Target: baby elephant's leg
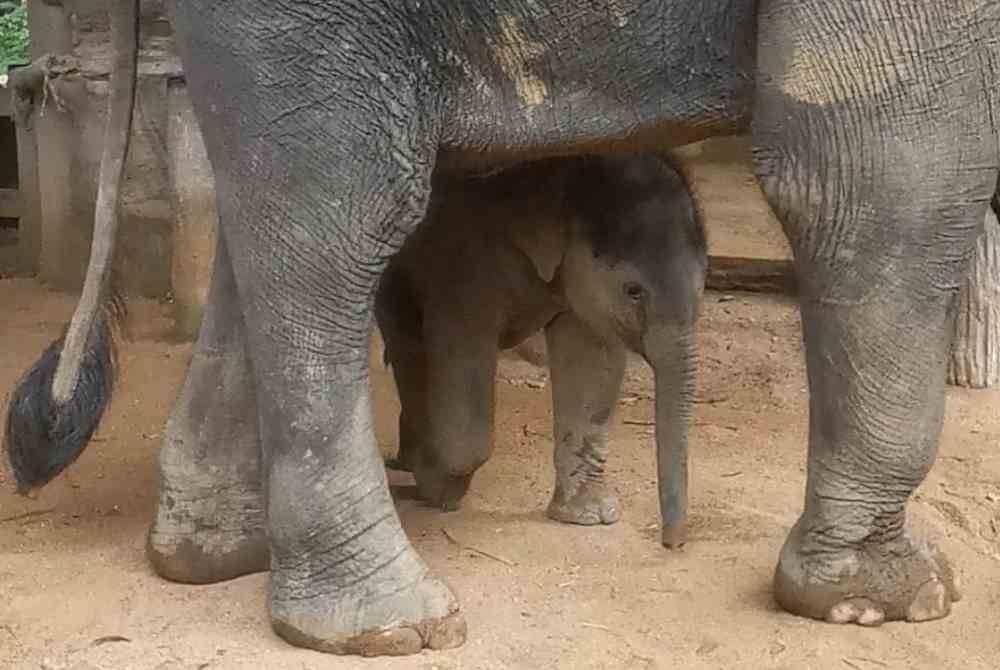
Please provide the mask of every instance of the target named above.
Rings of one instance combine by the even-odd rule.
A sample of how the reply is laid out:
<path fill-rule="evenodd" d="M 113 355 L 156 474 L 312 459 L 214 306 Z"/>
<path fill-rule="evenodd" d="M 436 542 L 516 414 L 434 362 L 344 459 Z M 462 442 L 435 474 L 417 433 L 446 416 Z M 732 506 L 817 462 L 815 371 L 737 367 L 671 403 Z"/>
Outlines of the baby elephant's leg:
<path fill-rule="evenodd" d="M 424 401 L 430 437 L 423 443 L 413 470 L 420 496 L 430 504 L 447 511 L 456 510 L 467 491 L 475 471 L 488 460 L 493 448 L 494 385 L 497 356 L 497 333 L 488 324 L 477 328 L 474 319 L 463 319 L 452 312 L 440 315 L 425 313 L 424 336 L 427 387 Z"/>
<path fill-rule="evenodd" d="M 421 333 L 422 316 L 419 310 L 419 302 L 402 273 L 391 264 L 383 274 L 376 297 L 376 318 L 384 341 L 386 361 L 391 367 L 401 407 L 398 424 L 398 449 L 396 457 L 386 460 L 386 466 L 393 469 L 413 472 L 429 438 L 429 427 L 426 404 L 427 400 L 426 352 Z"/>
<path fill-rule="evenodd" d="M 615 523 L 619 518 L 620 510 L 617 498 L 607 487 L 604 472 L 608 452 L 607 439 L 609 422 L 617 401 L 625 370 L 625 350 L 621 345 L 604 341 L 570 312 L 554 319 L 545 330 L 551 373 L 554 416 L 554 456 L 556 476 L 555 490 L 547 512 L 550 517 L 563 522 L 590 525 Z"/>
<path fill-rule="evenodd" d="M 413 473 L 418 462 L 422 459 L 429 433 L 426 409 L 426 363 L 424 353 L 417 347 L 407 349 L 391 359 L 391 363 L 401 407 L 398 425 L 398 452 L 395 458 L 387 460 L 386 465 L 390 468 Z"/>

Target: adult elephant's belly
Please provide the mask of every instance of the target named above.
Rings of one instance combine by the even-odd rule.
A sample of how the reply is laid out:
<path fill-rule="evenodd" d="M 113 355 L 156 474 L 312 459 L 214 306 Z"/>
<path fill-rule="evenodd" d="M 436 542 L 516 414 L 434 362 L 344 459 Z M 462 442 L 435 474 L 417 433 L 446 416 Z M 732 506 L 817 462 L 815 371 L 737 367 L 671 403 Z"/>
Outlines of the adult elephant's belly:
<path fill-rule="evenodd" d="M 752 0 L 661 0 L 656 2 L 580 3 L 573 0 L 550 0 L 540 12 L 515 0 L 494 0 L 489 3 L 451 3 L 447 15 L 435 15 L 427 30 L 444 31 L 445 40 L 429 41 L 425 57 L 438 78 L 434 91 L 446 120 L 441 126 L 438 169 L 490 169 L 527 159 L 584 153 L 627 152 L 684 145 L 712 136 L 743 132 L 749 124 L 754 91 L 756 43 L 756 3 Z"/>

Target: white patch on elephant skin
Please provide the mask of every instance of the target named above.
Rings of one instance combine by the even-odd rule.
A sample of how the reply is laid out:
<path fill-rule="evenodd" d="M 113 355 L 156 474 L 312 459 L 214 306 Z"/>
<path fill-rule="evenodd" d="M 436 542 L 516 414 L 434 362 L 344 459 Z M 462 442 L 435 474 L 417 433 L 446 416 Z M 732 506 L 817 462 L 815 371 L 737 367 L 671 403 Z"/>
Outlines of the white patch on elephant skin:
<path fill-rule="evenodd" d="M 918 56 L 912 45 L 933 42 L 919 32 L 909 37 L 905 45 L 899 38 L 887 39 L 883 36 L 871 34 L 844 34 L 828 40 L 818 40 L 797 43 L 781 76 L 780 89 L 789 96 L 804 103 L 822 106 L 853 100 L 864 100 L 884 96 L 892 91 L 909 90 L 924 83 L 918 69 Z"/>
<path fill-rule="evenodd" d="M 477 94 L 483 98 L 493 98 L 493 92 L 483 74 L 474 68 L 466 57 L 449 49 L 439 50 L 439 57 L 446 66 L 454 68 L 461 72 L 463 77 L 472 84 Z"/>
<path fill-rule="evenodd" d="M 161 468 L 169 473 L 169 482 L 184 482 L 179 489 L 171 483 L 165 485 L 152 529 L 153 540 L 159 554 L 169 555 L 179 551 L 188 540 L 196 539 L 199 549 L 208 555 L 223 556 L 239 550 L 248 537 L 243 530 L 249 524 L 246 517 L 248 509 L 254 509 L 260 492 L 245 485 L 239 465 L 234 464 L 232 469 L 221 467 L 205 468 L 204 464 L 184 453 L 182 448 L 166 443 L 159 455 Z M 172 439 L 195 441 L 197 437 L 189 433 Z M 227 495 L 206 495 L 223 487 Z M 163 504 L 165 497 L 173 501 L 171 505 Z M 211 523 L 211 531 L 206 531 L 205 523 Z M 259 511 L 263 524 L 263 510 Z"/>
<path fill-rule="evenodd" d="M 515 17 L 505 15 L 500 17 L 500 42 L 494 46 L 494 52 L 498 62 L 505 73 L 514 83 L 518 96 L 524 105 L 529 108 L 535 107 L 543 103 L 549 94 L 546 83 L 528 70 L 527 65 L 529 60 L 542 56 L 547 51 L 542 43 L 529 41 L 521 29 L 519 20 Z"/>
<path fill-rule="evenodd" d="M 619 0 L 608 0 L 608 11 L 613 25 L 618 28 L 623 28 L 629 23 L 629 12 L 624 8 Z"/>

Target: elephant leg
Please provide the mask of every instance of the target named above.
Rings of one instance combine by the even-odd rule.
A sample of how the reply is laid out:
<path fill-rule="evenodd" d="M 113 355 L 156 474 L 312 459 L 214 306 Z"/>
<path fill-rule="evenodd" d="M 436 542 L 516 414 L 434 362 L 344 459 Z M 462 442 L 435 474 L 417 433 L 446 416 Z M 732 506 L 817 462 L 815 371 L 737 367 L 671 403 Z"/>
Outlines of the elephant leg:
<path fill-rule="evenodd" d="M 427 413 L 427 389 L 426 354 L 421 332 L 421 319 L 417 297 L 408 290 L 404 278 L 390 266 L 382 276 L 376 300 L 376 314 L 385 345 L 387 361 L 391 364 L 400 404 L 400 413 L 398 423 L 398 449 L 396 458 L 388 459 L 385 466 L 412 473 L 423 455 L 430 431 Z"/>
<path fill-rule="evenodd" d="M 426 406 L 427 400 L 427 377 L 425 352 L 417 345 L 410 343 L 408 347 L 400 352 L 398 348 L 391 358 L 392 369 L 401 407 L 398 423 L 398 450 L 396 458 L 388 460 L 386 465 L 391 468 L 412 473 L 424 457 L 430 432 Z"/>
<path fill-rule="evenodd" d="M 233 266 L 254 382 L 262 457 L 270 567 L 268 598 L 272 628 L 291 644 L 336 654 L 401 655 L 456 646 L 464 642 L 467 627 L 451 588 L 435 577 L 409 541 L 393 504 L 373 430 L 369 388 L 369 348 L 376 288 L 384 268 L 425 214 L 437 144 L 429 114 L 417 101 L 416 85 L 391 67 L 376 71 L 366 49 L 334 49 L 318 57 L 304 42 L 295 22 L 316 21 L 279 2 L 261 4 L 180 2 L 173 4 L 180 52 L 185 62 L 199 65 L 185 72 L 215 176 L 221 229 Z M 348 18 L 377 28 L 383 19 L 360 7 Z"/>
<path fill-rule="evenodd" d="M 250 196 L 233 197 L 226 193 L 221 208 L 227 239 L 240 251 L 236 274 L 244 304 L 266 465 L 268 534 L 271 559 L 270 604 L 272 624 L 277 633 L 293 644 L 329 652 L 368 655 L 417 653 L 422 647 L 447 648 L 464 642 L 465 624 L 450 588 L 433 576 L 404 533 L 390 495 L 372 427 L 367 352 L 372 296 L 380 261 L 377 249 L 345 232 L 341 238 L 350 252 L 323 257 L 320 250 L 343 247 L 316 242 L 297 245 L 284 260 L 263 257 L 253 233 L 243 226 L 225 226 L 225 221 L 253 221 L 254 210 L 275 213 L 265 228 L 280 227 L 278 214 L 284 207 L 270 209 Z M 390 231 L 401 213 L 405 222 L 414 216 L 404 206 L 391 208 L 393 222 L 371 221 L 374 213 L 357 208 L 358 226 L 370 227 L 383 245 L 397 244 Z M 273 262 L 297 268 L 276 284 L 263 264 Z M 347 193 L 380 193 L 380 187 L 356 176 L 361 182 L 344 186 Z M 324 230 L 324 221 L 313 221 L 296 233 L 308 237 Z M 323 192 L 318 186 L 305 186 L 293 196 L 309 202 L 310 194 Z M 406 183 L 414 176 L 399 175 L 395 183 Z M 386 155 L 381 147 L 364 155 Z M 282 196 L 272 192 L 267 195 L 280 203 Z"/>
<path fill-rule="evenodd" d="M 268 569 L 269 557 L 266 539 L 264 500 L 261 489 L 259 442 L 253 380 L 247 356 L 243 318 L 240 313 L 231 263 L 223 241 L 219 241 L 216 253 L 212 283 L 203 322 L 184 385 L 166 427 L 163 445 L 159 454 L 159 499 L 156 516 L 148 538 L 147 553 L 156 571 L 166 579 L 188 583 L 210 583 Z"/>
<path fill-rule="evenodd" d="M 605 342 L 572 313 L 564 313 L 555 318 L 545 329 L 551 377 L 554 419 L 554 458 L 556 479 L 553 496 L 547 512 L 550 517 L 561 522 L 590 525 L 615 523 L 620 517 L 619 499 L 608 489 L 604 471 L 608 453 L 608 427 L 619 396 L 626 365 L 625 349 L 619 344 Z"/>
<path fill-rule="evenodd" d="M 894 21 L 889 3 L 772 2 L 762 5 L 759 63 L 762 71 L 754 115 L 754 155 L 761 184 L 790 241 L 797 267 L 810 398 L 808 465 L 804 511 L 787 538 L 776 569 L 774 587 L 778 604 L 795 614 L 836 622 L 875 625 L 887 620 L 927 620 L 946 616 L 959 596 L 952 568 L 944 555 L 907 523 L 907 503 L 934 463 L 942 425 L 947 357 L 953 331 L 956 300 L 996 179 L 997 152 L 984 99 L 977 52 L 961 50 L 969 39 L 964 24 L 948 28 L 914 23 L 914 35 L 884 29 Z M 897 60 L 874 68 L 861 64 L 883 63 L 870 51 L 876 47 Z M 906 47 L 929 40 L 924 49 Z M 900 76 L 918 72 L 915 82 Z"/>
<path fill-rule="evenodd" d="M 427 380 L 425 405 L 430 433 L 414 471 L 419 494 L 425 501 L 446 511 L 456 511 L 468 489 L 475 471 L 489 459 L 493 446 L 494 401 L 498 335 L 490 326 L 479 327 L 475 318 L 462 319 L 458 308 L 447 309 L 439 308 L 425 312 L 424 329 Z"/>

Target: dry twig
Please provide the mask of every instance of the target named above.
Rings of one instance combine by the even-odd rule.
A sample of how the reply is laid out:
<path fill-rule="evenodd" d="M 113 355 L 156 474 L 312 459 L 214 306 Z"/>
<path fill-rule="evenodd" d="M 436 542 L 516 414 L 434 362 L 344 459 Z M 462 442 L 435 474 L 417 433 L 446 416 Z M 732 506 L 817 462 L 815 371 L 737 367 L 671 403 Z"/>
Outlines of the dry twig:
<path fill-rule="evenodd" d="M 607 626 L 599 624 L 587 622 L 581 622 L 581 626 L 589 628 L 597 629 L 605 631 L 611 633 L 615 633 L 612 629 Z"/>
<path fill-rule="evenodd" d="M 48 509 L 31 511 L 7 517 L 0 518 L 0 523 L 6 523 L 51 513 L 55 511 L 55 508 L 50 508 Z"/>
<path fill-rule="evenodd" d="M 498 555 L 490 553 L 472 546 L 461 543 L 446 529 L 442 528 L 441 531 L 448 541 L 462 549 L 466 550 L 506 565 L 510 567 L 515 567 L 517 563 Z"/>

